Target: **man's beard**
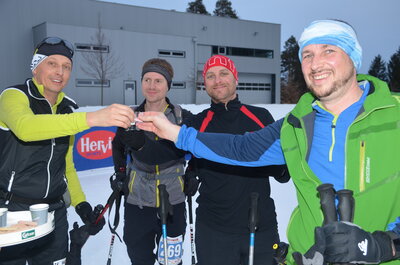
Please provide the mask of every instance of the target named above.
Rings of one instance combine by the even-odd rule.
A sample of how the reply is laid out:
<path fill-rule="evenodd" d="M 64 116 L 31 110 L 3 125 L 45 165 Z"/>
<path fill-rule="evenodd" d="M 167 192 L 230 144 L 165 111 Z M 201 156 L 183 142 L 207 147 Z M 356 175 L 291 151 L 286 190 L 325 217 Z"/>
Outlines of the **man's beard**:
<path fill-rule="evenodd" d="M 351 71 L 348 75 L 347 75 L 342 78 L 342 79 L 334 81 L 332 85 L 327 89 L 323 89 L 323 90 L 316 88 L 311 85 L 307 84 L 308 89 L 319 99 L 328 97 L 337 91 L 346 86 L 346 84 L 350 82 L 350 81 L 353 77 L 355 73 L 355 69 L 353 67 Z"/>

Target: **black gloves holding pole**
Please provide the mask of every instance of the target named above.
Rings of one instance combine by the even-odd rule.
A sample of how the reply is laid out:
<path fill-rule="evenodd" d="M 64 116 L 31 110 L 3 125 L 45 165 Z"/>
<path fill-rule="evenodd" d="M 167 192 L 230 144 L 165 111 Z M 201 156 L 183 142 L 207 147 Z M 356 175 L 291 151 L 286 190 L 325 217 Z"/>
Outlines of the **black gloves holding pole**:
<path fill-rule="evenodd" d="M 315 228 L 315 244 L 303 255 L 298 252 L 293 252 L 293 257 L 298 265 L 323 265 L 329 263 L 348 263 L 359 264 L 380 263 L 400 258 L 400 252 L 399 247 L 400 241 L 400 236 L 392 232 L 377 231 L 370 233 L 352 223 L 354 212 L 354 201 L 351 190 L 342 190 L 337 192 L 338 200 L 339 198 L 338 211 L 341 221 L 337 221 L 337 214 L 334 201 L 336 193 L 331 184 L 322 184 L 317 188 L 320 196 L 321 207 L 324 215 L 324 226 Z"/>
<path fill-rule="evenodd" d="M 96 221 L 99 215 L 97 208 L 93 209 L 92 211 L 92 206 L 87 202 L 86 201 L 79 203 L 75 208 L 76 212 L 80 217 L 82 221 L 86 226 L 86 229 L 90 236 L 91 235 L 96 235 L 102 229 L 105 224 L 105 220 L 104 217 L 100 217 L 102 218 L 96 223 Z"/>
<path fill-rule="evenodd" d="M 110 185 L 113 191 L 120 192 L 124 195 L 128 195 L 129 193 L 128 184 L 127 182 L 128 178 L 126 172 L 126 168 L 124 167 L 120 167 L 120 168 L 116 170 L 114 174 L 110 177 Z"/>
<path fill-rule="evenodd" d="M 188 167 L 185 172 L 184 177 L 184 191 L 185 195 L 190 196 L 194 196 L 196 193 L 198 189 L 199 185 L 199 181 L 197 178 L 197 176 L 196 171 L 193 170 Z"/>
<path fill-rule="evenodd" d="M 400 236 L 390 232 L 377 231 L 370 233 L 365 231 L 353 223 L 345 222 L 334 222 L 315 229 L 315 242 L 323 252 L 325 262 L 332 263 L 357 263 L 361 264 L 372 263 L 382 263 L 399 257 L 399 253 L 396 255 L 393 241 Z"/>

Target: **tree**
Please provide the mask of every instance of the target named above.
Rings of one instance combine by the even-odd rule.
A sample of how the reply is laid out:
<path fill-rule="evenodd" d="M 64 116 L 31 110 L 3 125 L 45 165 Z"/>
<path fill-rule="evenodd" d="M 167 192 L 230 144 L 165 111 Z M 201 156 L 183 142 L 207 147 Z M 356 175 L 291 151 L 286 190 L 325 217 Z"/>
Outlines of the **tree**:
<path fill-rule="evenodd" d="M 388 81 L 387 80 L 386 63 L 383 61 L 381 55 L 378 54 L 373 60 L 371 63 L 368 73 L 368 74 L 376 77 L 384 81 Z"/>
<path fill-rule="evenodd" d="M 236 11 L 232 9 L 232 3 L 228 0 L 219 0 L 216 2 L 215 9 L 213 12 L 214 15 L 217 16 L 234 18 L 238 18 Z"/>
<path fill-rule="evenodd" d="M 389 85 L 391 90 L 396 92 L 400 92 L 400 46 L 396 53 L 393 54 L 390 59 L 388 65 L 388 77 Z"/>
<path fill-rule="evenodd" d="M 111 44 L 106 37 L 101 25 L 99 16 L 98 22 L 98 26 L 97 31 L 93 37 L 91 37 L 92 43 L 97 49 L 86 52 L 82 52 L 81 54 L 83 58 L 84 65 L 81 66 L 81 70 L 89 76 L 99 81 L 101 89 L 101 105 L 105 104 L 104 103 L 104 87 L 107 82 L 112 79 L 116 78 L 121 75 L 124 69 L 124 66 L 114 52 L 113 52 Z"/>
<path fill-rule="evenodd" d="M 292 36 L 284 43 L 284 49 L 281 54 L 281 99 L 282 103 L 297 103 L 297 102 L 301 95 L 307 92 L 307 87 L 302 73 L 300 60 L 298 59 L 299 46 L 294 36 Z"/>
<path fill-rule="evenodd" d="M 196 0 L 192 2 L 189 2 L 188 4 L 188 8 L 187 6 L 186 12 L 198 14 L 202 14 L 209 15 L 211 14 L 206 10 L 206 8 L 203 3 L 202 0 Z"/>

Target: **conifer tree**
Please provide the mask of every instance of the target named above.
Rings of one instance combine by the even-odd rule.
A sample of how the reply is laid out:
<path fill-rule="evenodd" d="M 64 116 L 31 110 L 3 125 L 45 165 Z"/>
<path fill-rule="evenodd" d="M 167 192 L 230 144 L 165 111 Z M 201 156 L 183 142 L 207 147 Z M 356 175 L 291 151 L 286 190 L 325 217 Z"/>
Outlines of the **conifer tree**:
<path fill-rule="evenodd" d="M 228 0 L 218 0 L 216 3 L 215 9 L 213 13 L 214 13 L 215 16 L 227 17 L 234 18 L 238 19 L 238 16 L 236 12 L 232 7 L 232 3 Z"/>
<path fill-rule="evenodd" d="M 196 1 L 189 2 L 187 7 L 186 12 L 198 14 L 202 14 L 209 15 L 211 14 L 206 10 L 206 8 L 203 3 L 202 0 L 194 0 Z"/>
<path fill-rule="evenodd" d="M 396 53 L 393 54 L 390 59 L 388 65 L 388 77 L 389 85 L 391 90 L 396 92 L 400 92 L 400 46 Z"/>
<path fill-rule="evenodd" d="M 378 54 L 373 60 L 371 63 L 368 73 L 368 74 L 376 77 L 384 81 L 388 81 L 387 80 L 386 63 L 383 60 L 381 56 L 381 55 Z"/>

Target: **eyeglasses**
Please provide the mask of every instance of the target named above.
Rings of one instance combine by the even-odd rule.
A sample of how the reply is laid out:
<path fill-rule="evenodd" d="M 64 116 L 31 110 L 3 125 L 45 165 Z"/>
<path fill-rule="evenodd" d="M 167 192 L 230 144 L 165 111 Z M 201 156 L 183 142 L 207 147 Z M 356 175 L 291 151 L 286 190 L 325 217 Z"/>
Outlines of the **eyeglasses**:
<path fill-rule="evenodd" d="M 74 53 L 74 47 L 70 42 L 65 40 L 58 37 L 48 37 L 43 40 L 36 46 L 36 50 L 40 48 L 41 46 L 45 44 L 54 45 L 63 44 L 70 52 L 72 57 Z"/>

